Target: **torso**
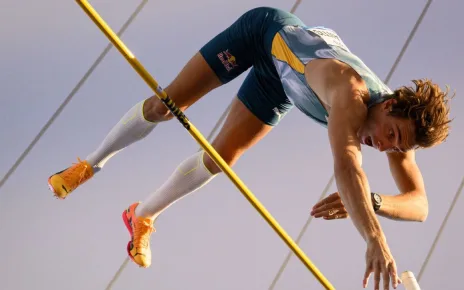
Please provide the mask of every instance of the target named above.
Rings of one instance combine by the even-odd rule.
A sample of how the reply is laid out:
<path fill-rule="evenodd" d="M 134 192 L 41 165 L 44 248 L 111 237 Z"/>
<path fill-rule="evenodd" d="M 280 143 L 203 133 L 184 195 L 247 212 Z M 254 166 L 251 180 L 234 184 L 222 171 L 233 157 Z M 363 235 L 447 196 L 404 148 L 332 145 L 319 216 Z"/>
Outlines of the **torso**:
<path fill-rule="evenodd" d="M 392 92 L 357 56 L 352 53 L 334 31 L 323 27 L 312 27 L 286 26 L 274 38 L 272 49 L 273 60 L 282 82 L 286 95 L 298 109 L 318 123 L 326 127 L 331 103 L 335 100 L 328 100 L 327 90 L 332 89 L 327 83 L 328 76 L 335 70 L 343 69 L 348 73 L 357 74 L 364 82 L 363 88 L 366 93 L 366 106 L 370 106 L 381 101 L 383 96 Z"/>

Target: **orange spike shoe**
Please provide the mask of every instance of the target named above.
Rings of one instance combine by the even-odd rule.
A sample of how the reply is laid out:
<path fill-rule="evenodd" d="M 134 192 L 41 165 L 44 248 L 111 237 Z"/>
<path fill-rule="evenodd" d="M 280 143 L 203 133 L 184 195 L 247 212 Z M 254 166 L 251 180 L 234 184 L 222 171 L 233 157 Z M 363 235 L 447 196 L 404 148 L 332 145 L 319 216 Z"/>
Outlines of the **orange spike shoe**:
<path fill-rule="evenodd" d="M 123 212 L 122 217 L 125 224 L 131 236 L 131 240 L 127 246 L 127 250 L 128 254 L 132 260 L 141 267 L 147 268 L 151 265 L 151 261 L 150 236 L 155 230 L 153 226 L 153 221 L 149 218 L 137 217 L 135 214 L 135 209 L 140 203 L 138 202 L 133 204 Z"/>
<path fill-rule="evenodd" d="M 86 161 L 82 161 L 78 158 L 78 163 L 74 163 L 71 167 L 56 173 L 48 178 L 48 184 L 50 188 L 57 198 L 64 199 L 74 190 L 92 177 L 93 177 L 94 173 L 92 166 Z"/>

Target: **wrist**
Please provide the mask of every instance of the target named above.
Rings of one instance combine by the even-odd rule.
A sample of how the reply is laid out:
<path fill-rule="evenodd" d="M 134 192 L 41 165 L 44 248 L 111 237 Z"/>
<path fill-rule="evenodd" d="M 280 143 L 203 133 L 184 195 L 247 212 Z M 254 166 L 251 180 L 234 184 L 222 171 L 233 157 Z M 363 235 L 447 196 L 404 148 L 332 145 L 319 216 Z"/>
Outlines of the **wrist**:
<path fill-rule="evenodd" d="M 366 237 L 366 242 L 369 243 L 374 243 L 385 242 L 386 240 L 386 238 L 382 231 L 377 231 L 379 232 L 371 233 L 367 234 Z"/>
<path fill-rule="evenodd" d="M 382 204 L 382 197 L 378 194 L 374 192 L 371 192 L 371 199 L 373 207 L 374 212 L 376 212 L 381 208 Z"/>

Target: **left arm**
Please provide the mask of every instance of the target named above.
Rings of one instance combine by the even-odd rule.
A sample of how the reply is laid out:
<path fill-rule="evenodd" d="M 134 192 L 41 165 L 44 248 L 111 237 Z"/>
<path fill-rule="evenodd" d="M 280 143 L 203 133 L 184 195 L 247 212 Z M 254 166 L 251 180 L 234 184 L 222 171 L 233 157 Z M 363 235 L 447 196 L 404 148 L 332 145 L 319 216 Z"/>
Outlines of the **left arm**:
<path fill-rule="evenodd" d="M 422 222 L 426 220 L 428 213 L 428 203 L 422 176 L 415 160 L 415 152 L 411 150 L 405 153 L 387 153 L 391 173 L 400 192 L 399 194 L 393 196 L 380 194 L 382 198 L 382 204 L 377 214 L 384 217 L 396 220 L 415 221 Z"/>
<path fill-rule="evenodd" d="M 415 151 L 410 151 L 406 153 L 387 153 L 391 172 L 400 193 L 394 196 L 381 194 L 382 202 L 380 207 L 375 214 L 394 220 L 412 221 L 423 222 L 427 218 L 428 212 L 428 203 L 426 195 L 425 188 L 421 173 L 415 161 Z M 338 192 L 335 192 L 317 203 L 312 209 L 311 214 L 316 218 L 322 218 L 329 220 L 343 218 L 347 218 L 348 214 Z"/>

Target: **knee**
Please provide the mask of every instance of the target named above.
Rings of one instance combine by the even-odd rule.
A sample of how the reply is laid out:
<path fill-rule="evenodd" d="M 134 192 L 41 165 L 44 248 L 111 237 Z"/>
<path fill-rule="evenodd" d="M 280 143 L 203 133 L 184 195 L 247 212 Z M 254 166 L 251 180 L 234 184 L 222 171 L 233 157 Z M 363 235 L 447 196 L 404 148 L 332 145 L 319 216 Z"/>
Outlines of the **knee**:
<path fill-rule="evenodd" d="M 221 172 L 221 170 L 207 153 L 205 152 L 203 156 L 203 160 L 205 167 L 209 170 L 211 174 L 216 174 Z M 235 164 L 238 158 L 238 156 L 234 156 L 230 154 L 220 154 L 223 152 L 217 151 L 219 154 L 227 164 L 231 167 Z"/>
<path fill-rule="evenodd" d="M 143 110 L 144 118 L 149 121 L 154 122 L 161 122 L 170 120 L 174 117 L 169 110 L 162 102 L 157 96 L 153 96 L 149 98 L 144 102 Z"/>
<path fill-rule="evenodd" d="M 205 166 L 211 174 L 216 174 L 220 172 L 221 172 L 221 170 L 216 164 L 209 156 L 206 152 L 203 155 L 203 162 Z"/>

